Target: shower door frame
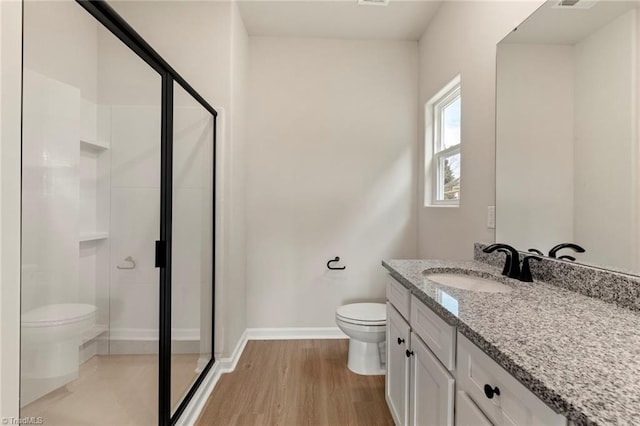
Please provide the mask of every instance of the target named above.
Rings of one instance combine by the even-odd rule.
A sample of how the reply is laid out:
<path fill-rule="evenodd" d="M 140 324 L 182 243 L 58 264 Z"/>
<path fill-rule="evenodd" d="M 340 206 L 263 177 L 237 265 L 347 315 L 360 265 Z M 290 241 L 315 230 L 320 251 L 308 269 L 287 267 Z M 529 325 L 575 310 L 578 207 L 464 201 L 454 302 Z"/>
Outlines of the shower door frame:
<path fill-rule="evenodd" d="M 171 426 L 177 422 L 215 362 L 214 350 L 215 334 L 214 320 L 215 316 L 215 245 L 216 229 L 215 225 L 216 195 L 216 129 L 217 111 L 182 77 L 104 0 L 76 0 L 76 2 L 150 66 L 162 76 L 161 117 L 161 173 L 160 206 L 160 240 L 156 242 L 156 267 L 160 268 L 159 291 L 159 324 L 158 419 L 159 426 Z M 213 116 L 213 152 L 212 159 L 213 171 L 212 194 L 212 267 L 211 358 L 183 398 L 175 412 L 171 416 L 171 300 L 172 201 L 173 189 L 172 171 L 173 149 L 173 90 L 176 82 Z"/>

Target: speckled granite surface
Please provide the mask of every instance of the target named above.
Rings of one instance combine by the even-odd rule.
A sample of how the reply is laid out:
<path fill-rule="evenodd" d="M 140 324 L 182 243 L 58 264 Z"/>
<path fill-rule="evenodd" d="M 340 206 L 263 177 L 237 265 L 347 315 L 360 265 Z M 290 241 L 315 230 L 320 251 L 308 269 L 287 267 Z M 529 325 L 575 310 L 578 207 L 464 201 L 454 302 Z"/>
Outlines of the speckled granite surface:
<path fill-rule="evenodd" d="M 534 279 L 565 288 L 588 296 L 597 298 L 636 311 L 640 311 L 640 277 L 632 275 L 576 263 L 543 257 L 541 262 L 531 262 L 531 269 Z M 496 266 L 503 267 L 505 256 L 496 252 L 488 254 L 481 251 L 487 244 L 475 243 L 474 248 L 474 259 Z M 532 253 L 520 253 L 528 256 Z"/>
<path fill-rule="evenodd" d="M 580 425 L 636 425 L 640 423 L 640 314 L 560 287 L 539 282 L 525 283 L 500 276 L 501 268 L 477 261 L 389 260 L 382 263 L 393 276 L 446 321 L 453 325 L 553 409 Z M 514 291 L 507 293 L 482 293 L 458 289 L 436 284 L 425 277 L 424 271 L 440 272 L 470 270 L 474 275 L 495 277 L 499 281 L 513 287 Z"/>

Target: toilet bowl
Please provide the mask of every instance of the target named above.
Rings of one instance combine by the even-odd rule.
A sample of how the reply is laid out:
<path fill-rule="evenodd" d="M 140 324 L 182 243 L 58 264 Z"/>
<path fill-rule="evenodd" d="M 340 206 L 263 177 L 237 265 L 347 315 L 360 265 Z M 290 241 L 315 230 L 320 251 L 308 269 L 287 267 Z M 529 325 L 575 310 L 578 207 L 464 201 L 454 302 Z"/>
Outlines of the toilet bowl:
<path fill-rule="evenodd" d="M 386 305 L 379 303 L 357 303 L 340 306 L 336 311 L 336 322 L 338 326 L 349 338 L 348 368 L 355 373 L 362 375 L 385 375 L 385 352 L 382 347 L 385 341 L 386 325 Z"/>
<path fill-rule="evenodd" d="M 21 405 L 25 405 L 32 401 L 77 378 L 79 365 L 79 348 L 83 334 L 90 330 L 95 324 L 95 315 L 96 307 L 88 304 L 50 304 L 22 313 L 21 330 L 21 349 L 22 370 Z"/>

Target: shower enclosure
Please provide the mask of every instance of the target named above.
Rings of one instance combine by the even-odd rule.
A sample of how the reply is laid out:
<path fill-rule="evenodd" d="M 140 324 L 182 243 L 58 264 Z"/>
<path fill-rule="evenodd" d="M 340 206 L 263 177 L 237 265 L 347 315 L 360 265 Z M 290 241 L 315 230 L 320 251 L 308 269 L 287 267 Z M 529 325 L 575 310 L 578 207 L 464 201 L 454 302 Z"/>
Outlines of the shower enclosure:
<path fill-rule="evenodd" d="M 21 417 L 41 417 L 46 424 L 166 424 L 175 424 L 213 363 L 215 162 L 216 111 L 104 1 L 24 1 L 22 182 Z"/>

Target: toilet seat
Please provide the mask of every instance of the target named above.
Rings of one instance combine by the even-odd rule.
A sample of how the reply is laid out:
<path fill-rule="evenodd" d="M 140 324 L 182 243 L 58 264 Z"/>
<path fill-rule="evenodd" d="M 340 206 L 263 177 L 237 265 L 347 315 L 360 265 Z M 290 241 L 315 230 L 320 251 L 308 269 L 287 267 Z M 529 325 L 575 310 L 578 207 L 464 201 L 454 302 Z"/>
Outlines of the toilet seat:
<path fill-rule="evenodd" d="M 355 325 L 374 326 L 384 326 L 386 323 L 386 308 L 385 304 L 377 303 L 356 303 L 340 306 L 336 311 L 336 318 L 341 321 Z"/>
<path fill-rule="evenodd" d="M 22 327 L 50 327 L 63 325 L 82 321 L 90 318 L 95 315 L 96 306 L 88 304 L 50 304 L 25 312 L 22 316 Z"/>

